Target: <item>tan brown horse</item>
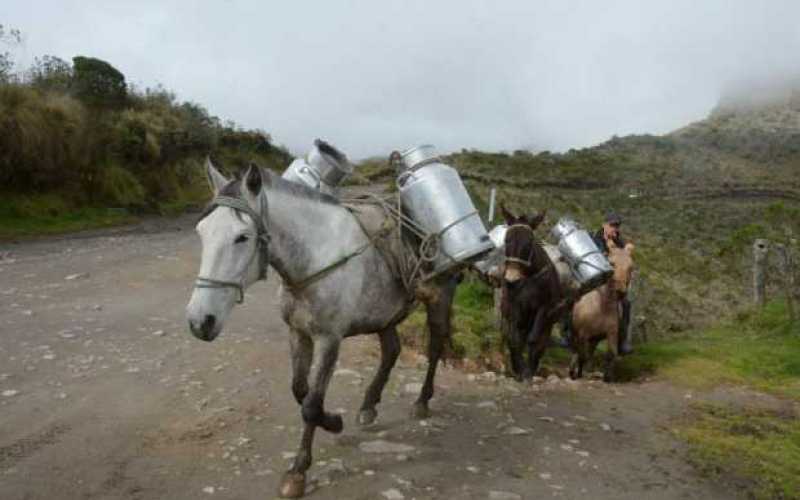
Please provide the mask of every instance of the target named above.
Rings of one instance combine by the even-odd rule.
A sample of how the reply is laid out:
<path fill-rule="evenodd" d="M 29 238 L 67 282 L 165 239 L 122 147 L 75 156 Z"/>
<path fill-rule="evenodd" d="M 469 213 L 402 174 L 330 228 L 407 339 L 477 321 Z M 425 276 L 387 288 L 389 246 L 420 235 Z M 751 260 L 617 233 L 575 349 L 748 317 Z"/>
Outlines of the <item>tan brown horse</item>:
<path fill-rule="evenodd" d="M 614 364 L 618 355 L 620 314 L 620 303 L 627 293 L 634 266 L 632 258 L 633 245 L 629 244 L 623 249 L 617 248 L 610 239 L 607 243 L 609 250 L 609 260 L 614 269 L 614 274 L 607 283 L 583 296 L 573 307 L 573 333 L 571 340 L 574 353 L 570 366 L 570 378 L 581 378 L 585 363 L 591 359 L 598 344 L 603 339 L 607 339 L 607 351 L 605 359 L 604 379 L 607 383 L 613 380 Z"/>

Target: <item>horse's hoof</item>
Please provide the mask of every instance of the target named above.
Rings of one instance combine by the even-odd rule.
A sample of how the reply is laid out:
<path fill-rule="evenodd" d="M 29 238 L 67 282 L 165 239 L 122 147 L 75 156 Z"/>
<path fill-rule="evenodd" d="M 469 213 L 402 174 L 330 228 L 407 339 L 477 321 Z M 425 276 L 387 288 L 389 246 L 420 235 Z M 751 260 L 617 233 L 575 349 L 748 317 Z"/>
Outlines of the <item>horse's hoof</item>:
<path fill-rule="evenodd" d="M 430 417 L 430 411 L 427 404 L 423 403 L 415 403 L 412 409 L 412 417 L 416 419 L 421 420 L 426 419 Z"/>
<path fill-rule="evenodd" d="M 366 426 L 370 425 L 374 423 L 377 417 L 377 411 L 373 408 L 365 409 L 360 411 L 357 417 L 357 423 L 362 426 Z"/>
<path fill-rule="evenodd" d="M 343 422 L 341 415 L 335 414 L 331 414 L 325 416 L 323 427 L 325 430 L 334 434 L 342 433 L 344 427 Z"/>
<path fill-rule="evenodd" d="M 282 498 L 299 498 L 304 496 L 305 492 L 305 474 L 301 472 L 293 472 L 289 471 L 284 474 L 279 491 L 279 496 Z"/>

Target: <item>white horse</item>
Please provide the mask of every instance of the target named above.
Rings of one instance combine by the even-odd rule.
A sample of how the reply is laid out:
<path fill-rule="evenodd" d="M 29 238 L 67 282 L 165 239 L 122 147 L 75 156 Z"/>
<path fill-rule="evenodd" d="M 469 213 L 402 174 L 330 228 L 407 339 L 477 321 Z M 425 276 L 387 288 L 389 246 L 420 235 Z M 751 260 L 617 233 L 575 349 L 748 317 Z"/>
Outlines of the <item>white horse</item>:
<path fill-rule="evenodd" d="M 393 274 L 385 257 L 372 243 L 352 213 L 335 199 L 299 184 L 291 183 L 268 171 L 251 165 L 242 181 L 228 181 L 208 160 L 206 172 L 216 197 L 196 227 L 202 241 L 202 257 L 199 275 L 186 313 L 192 334 L 201 340 L 212 341 L 221 331 L 235 304 L 243 300 L 246 288 L 258 280 L 265 279 L 268 264 L 283 278 L 281 309 L 283 318 L 290 330 L 293 394 L 300 405 L 305 427 L 297 456 L 281 482 L 280 495 L 292 498 L 304 495 L 306 472 L 312 461 L 311 447 L 316 426 L 334 433 L 343 431 L 342 417 L 324 411 L 324 397 L 338 358 L 340 342 L 347 336 L 378 332 L 381 346 L 381 362 L 373 381 L 368 388 L 357 421 L 364 425 L 372 423 L 377 415 L 375 407 L 401 348 L 395 327 L 412 311 L 413 302 L 400 279 Z M 438 361 L 450 332 L 450 317 L 457 276 L 452 273 L 434 279 L 424 297 L 430 336 L 428 351 L 429 364 L 423 388 L 415 404 L 415 415 L 421 419 L 429 415 L 428 402 L 433 395 L 433 382 Z M 363 211 L 382 209 L 367 205 Z"/>

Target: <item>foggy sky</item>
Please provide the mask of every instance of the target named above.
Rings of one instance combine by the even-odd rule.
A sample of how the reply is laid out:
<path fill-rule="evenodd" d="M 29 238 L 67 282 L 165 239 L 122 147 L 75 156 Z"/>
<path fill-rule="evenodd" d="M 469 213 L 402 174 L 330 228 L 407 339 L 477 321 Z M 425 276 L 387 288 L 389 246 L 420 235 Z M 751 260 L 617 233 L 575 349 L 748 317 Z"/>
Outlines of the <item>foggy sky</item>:
<path fill-rule="evenodd" d="M 800 73 L 800 6 L 799 1 L 523 1 L 239 1 L 0 0 L 0 23 L 22 30 L 25 44 L 13 52 L 22 66 L 37 56 L 49 53 L 68 60 L 79 54 L 108 60 L 140 88 L 161 83 L 184 100 L 199 102 L 213 114 L 249 128 L 262 128 L 296 154 L 303 154 L 316 136 L 329 140 L 355 159 L 431 142 L 444 151 L 471 148 L 508 151 L 521 148 L 561 150 L 600 143 L 615 134 L 664 133 L 704 117 L 716 103 L 722 90 L 744 79 L 776 79 Z"/>

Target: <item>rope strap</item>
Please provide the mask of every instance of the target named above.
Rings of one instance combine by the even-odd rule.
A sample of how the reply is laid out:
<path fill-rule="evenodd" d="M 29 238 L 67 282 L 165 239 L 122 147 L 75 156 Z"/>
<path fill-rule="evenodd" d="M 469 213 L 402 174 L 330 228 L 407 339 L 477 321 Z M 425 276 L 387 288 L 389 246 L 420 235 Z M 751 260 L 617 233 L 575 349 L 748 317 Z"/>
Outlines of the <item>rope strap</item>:
<path fill-rule="evenodd" d="M 195 288 L 235 288 L 239 293 L 239 297 L 236 303 L 240 304 L 244 302 L 244 289 L 241 283 L 211 279 L 209 278 L 198 277 L 195 282 Z"/>

